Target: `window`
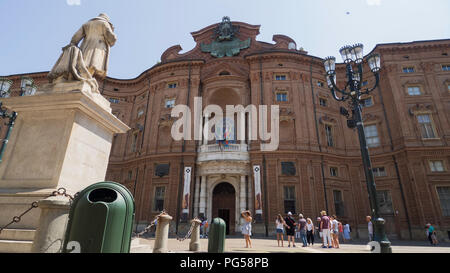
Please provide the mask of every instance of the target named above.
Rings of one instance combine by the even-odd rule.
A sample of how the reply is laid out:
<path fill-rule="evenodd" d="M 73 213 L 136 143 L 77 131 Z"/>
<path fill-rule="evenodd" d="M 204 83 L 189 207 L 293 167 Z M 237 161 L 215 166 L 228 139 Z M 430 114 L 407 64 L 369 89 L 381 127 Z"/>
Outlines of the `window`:
<path fill-rule="evenodd" d="M 362 99 L 361 102 L 361 106 L 364 107 L 368 107 L 373 105 L 373 102 L 372 97 L 367 97 L 369 98 Z"/>
<path fill-rule="evenodd" d="M 119 99 L 117 98 L 109 98 L 109 100 L 111 103 L 118 104 L 119 103 Z"/>
<path fill-rule="evenodd" d="M 445 216 L 449 217 L 450 215 L 450 187 L 437 187 L 437 190 L 441 206 L 443 216 Z"/>
<path fill-rule="evenodd" d="M 127 176 L 127 180 L 131 180 L 132 178 L 132 171 L 130 171 L 132 170 L 128 171 Z"/>
<path fill-rule="evenodd" d="M 296 175 L 296 170 L 294 162 L 281 162 L 282 172 L 283 175 L 290 175 L 292 176 Z"/>
<path fill-rule="evenodd" d="M 326 107 L 327 105 L 327 100 L 323 98 L 319 98 L 319 104 L 322 106 Z"/>
<path fill-rule="evenodd" d="M 447 88 L 450 93 L 450 84 L 447 84 Z"/>
<path fill-rule="evenodd" d="M 283 81 L 286 80 L 286 75 L 275 75 L 275 80 L 279 81 Z"/>
<path fill-rule="evenodd" d="M 295 210 L 296 209 L 295 202 L 295 186 L 284 186 L 284 205 L 285 213 L 290 212 L 294 214 L 296 213 Z"/>
<path fill-rule="evenodd" d="M 321 81 L 318 81 L 317 84 L 318 87 L 323 87 L 324 85 L 325 84 Z"/>
<path fill-rule="evenodd" d="M 155 168 L 155 176 L 157 176 L 161 177 L 165 176 L 169 174 L 170 165 L 168 164 L 157 164 Z"/>
<path fill-rule="evenodd" d="M 378 147 L 380 142 L 379 139 L 376 125 L 369 125 L 364 127 L 365 134 L 368 147 Z"/>
<path fill-rule="evenodd" d="M 287 93 L 285 92 L 277 92 L 276 94 L 276 98 L 277 102 L 287 102 Z"/>
<path fill-rule="evenodd" d="M 118 92 L 120 90 L 117 88 L 112 89 L 116 92 Z"/>
<path fill-rule="evenodd" d="M 363 87 L 367 85 L 368 85 L 368 81 L 363 81 L 361 85 Z"/>
<path fill-rule="evenodd" d="M 384 190 L 380 191 L 377 191 L 377 197 L 379 205 L 379 213 L 382 214 L 392 214 L 394 213 L 392 201 L 390 191 Z"/>
<path fill-rule="evenodd" d="M 403 73 L 414 73 L 415 72 L 414 67 L 404 67 L 403 69 Z"/>
<path fill-rule="evenodd" d="M 338 169 L 335 167 L 330 167 L 330 176 L 335 177 L 339 176 L 338 175 Z"/>
<path fill-rule="evenodd" d="M 439 160 L 435 160 L 433 161 L 429 161 L 430 168 L 432 172 L 444 172 L 444 168 L 443 161 Z"/>
<path fill-rule="evenodd" d="M 165 187 L 156 187 L 155 186 L 153 211 L 160 212 L 164 210 L 164 203 L 165 191 Z"/>
<path fill-rule="evenodd" d="M 175 99 L 167 99 L 165 103 L 165 108 L 173 108 L 175 104 Z"/>
<path fill-rule="evenodd" d="M 326 138 L 327 142 L 327 146 L 332 147 L 334 146 L 333 140 L 332 127 L 331 125 L 325 125 Z"/>
<path fill-rule="evenodd" d="M 387 174 L 385 168 L 386 167 L 376 167 L 378 168 L 373 168 L 373 173 L 375 177 L 382 177 L 387 176 Z"/>
<path fill-rule="evenodd" d="M 139 110 L 137 114 L 137 118 L 141 117 L 144 113 L 144 110 L 142 109 L 140 110 Z"/>
<path fill-rule="evenodd" d="M 446 64 L 448 65 L 442 65 L 442 70 L 445 71 L 450 71 L 450 65 Z"/>
<path fill-rule="evenodd" d="M 342 192 L 339 190 L 333 190 L 334 205 L 335 209 L 336 216 L 344 216 L 344 205 L 342 196 Z"/>
<path fill-rule="evenodd" d="M 169 83 L 168 86 L 168 88 L 172 89 L 177 87 L 177 83 Z"/>
<path fill-rule="evenodd" d="M 132 152 L 136 152 L 137 144 L 138 135 L 139 134 L 135 133 L 134 132 L 132 140 L 131 149 Z"/>
<path fill-rule="evenodd" d="M 422 136 L 422 138 L 436 138 L 436 137 L 431 119 L 429 114 L 423 114 L 421 115 L 417 115 L 417 119 L 419 124 L 419 128 L 421 132 Z"/>
<path fill-rule="evenodd" d="M 408 94 L 408 95 L 413 96 L 421 95 L 422 94 L 419 86 L 411 86 L 407 88 Z"/>

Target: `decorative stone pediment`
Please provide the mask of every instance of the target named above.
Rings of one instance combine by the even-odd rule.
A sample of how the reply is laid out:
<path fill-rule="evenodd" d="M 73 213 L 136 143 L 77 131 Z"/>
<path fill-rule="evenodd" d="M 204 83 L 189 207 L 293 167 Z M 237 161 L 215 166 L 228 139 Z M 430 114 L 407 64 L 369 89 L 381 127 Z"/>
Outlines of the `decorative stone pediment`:
<path fill-rule="evenodd" d="M 319 120 L 319 122 L 322 124 L 331 124 L 335 125 L 337 122 L 337 120 L 333 118 L 328 116 L 329 115 L 326 115 L 322 117 Z"/>
<path fill-rule="evenodd" d="M 425 84 L 423 79 L 421 78 L 416 78 L 414 79 L 408 79 L 407 81 L 403 82 L 402 87 L 405 88 L 408 86 L 413 85 L 421 85 L 423 86 Z"/>
<path fill-rule="evenodd" d="M 172 126 L 173 122 L 174 124 L 175 119 L 170 116 L 172 115 L 168 114 L 166 114 L 162 116 L 161 117 L 159 120 L 159 127 Z"/>
<path fill-rule="evenodd" d="M 285 121 L 290 121 L 295 119 L 294 112 L 289 108 L 280 108 L 280 113 L 279 111 L 280 119 L 279 117 L 280 122 Z"/>
<path fill-rule="evenodd" d="M 434 113 L 435 110 L 433 106 L 428 104 L 417 104 L 409 108 L 409 112 L 412 116 L 413 115 L 420 113 Z"/>
<path fill-rule="evenodd" d="M 370 114 L 365 114 L 363 117 L 363 122 L 366 123 L 379 123 L 381 122 L 381 118 L 379 116 L 375 115 L 368 113 Z"/>

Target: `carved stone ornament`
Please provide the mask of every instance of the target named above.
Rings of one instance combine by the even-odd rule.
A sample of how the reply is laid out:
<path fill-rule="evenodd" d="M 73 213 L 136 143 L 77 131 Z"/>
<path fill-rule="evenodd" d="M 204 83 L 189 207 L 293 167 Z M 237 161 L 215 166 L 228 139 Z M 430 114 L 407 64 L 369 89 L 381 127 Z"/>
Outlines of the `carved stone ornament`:
<path fill-rule="evenodd" d="M 326 115 L 322 117 L 319 120 L 320 123 L 323 124 L 335 124 L 337 122 L 336 119 L 330 117 Z"/>
<path fill-rule="evenodd" d="M 227 57 L 231 57 L 239 54 L 241 50 L 250 47 L 251 39 L 249 38 L 243 41 L 234 36 L 238 33 L 239 28 L 232 25 L 229 17 L 225 16 L 222 21 L 216 29 L 214 36 L 215 40 L 209 44 L 201 43 L 200 47 L 202 52 L 211 53 L 212 56 L 219 58 L 227 56 Z"/>
<path fill-rule="evenodd" d="M 434 109 L 432 105 L 418 104 L 415 105 L 409 108 L 409 111 L 411 115 L 415 115 L 417 113 L 433 113 L 434 111 Z"/>

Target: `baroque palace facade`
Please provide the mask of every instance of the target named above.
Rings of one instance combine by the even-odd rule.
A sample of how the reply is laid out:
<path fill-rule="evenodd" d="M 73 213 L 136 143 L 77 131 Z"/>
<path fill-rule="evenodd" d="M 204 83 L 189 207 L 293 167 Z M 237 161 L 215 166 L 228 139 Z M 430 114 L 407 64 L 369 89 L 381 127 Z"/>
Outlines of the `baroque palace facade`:
<path fill-rule="evenodd" d="M 169 48 L 162 54 L 160 62 L 133 79 L 121 79 L 107 78 L 99 81 L 101 93 L 110 101 L 114 114 L 132 129 L 127 133 L 114 136 L 106 180 L 121 182 L 135 195 L 137 227 L 142 228 L 164 209 L 174 217 L 173 231 L 184 232 L 187 220 L 199 215 L 211 219 L 219 216 L 226 220 L 229 234 L 240 233 L 240 211 L 248 209 L 255 215 L 254 234 L 273 234 L 275 230 L 274 222 L 277 214 L 300 213 L 315 220 L 321 210 L 337 215 L 340 220 L 351 225 L 354 237 L 367 237 L 367 225 L 364 217 L 370 214 L 368 196 L 356 130 L 347 128 L 346 118 L 339 113 L 340 103 L 333 99 L 326 84 L 321 58 L 309 55 L 290 38 L 283 35 L 273 35 L 273 43 L 257 41 L 260 26 L 239 22 L 231 22 L 226 17 L 222 22 L 191 33 L 197 45 L 187 53 L 179 53 L 183 49 L 178 45 Z M 442 240 L 450 238 L 450 56 L 450 39 L 405 43 L 379 44 L 372 50 L 382 56 L 381 84 L 371 96 L 364 98 L 363 116 L 376 182 L 382 215 L 385 219 L 388 237 L 394 239 L 425 239 L 424 225 L 431 222 L 437 229 Z M 225 109 L 225 105 L 280 105 L 280 142 L 277 151 L 261 151 L 259 139 L 223 143 L 201 140 L 172 140 L 171 129 L 177 118 L 170 116 L 174 105 L 184 104 L 194 109 L 194 97 L 201 97 L 203 106 L 216 104 Z M 32 77 L 38 86 L 47 82 L 47 72 L 8 76 L 13 82 L 13 92 L 20 90 L 20 76 Z M 364 85 L 373 86 L 374 77 L 367 66 Z M 345 75 L 345 65 L 337 65 L 338 80 Z M 185 174 L 186 168 L 191 171 L 187 180 Z M 184 195 L 186 182 L 188 195 Z"/>

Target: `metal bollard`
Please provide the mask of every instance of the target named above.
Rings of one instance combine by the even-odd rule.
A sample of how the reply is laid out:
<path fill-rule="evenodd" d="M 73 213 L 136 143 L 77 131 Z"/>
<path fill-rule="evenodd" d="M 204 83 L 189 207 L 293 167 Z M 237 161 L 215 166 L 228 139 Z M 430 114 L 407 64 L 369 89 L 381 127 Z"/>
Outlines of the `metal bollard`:
<path fill-rule="evenodd" d="M 211 253 L 223 253 L 224 251 L 225 246 L 226 224 L 223 219 L 219 218 L 214 218 L 210 226 L 209 234 L 208 239 L 208 252 Z"/>
<path fill-rule="evenodd" d="M 194 225 L 191 235 L 191 238 L 189 246 L 189 251 L 199 251 L 200 249 L 200 227 L 201 221 L 198 219 L 193 219 L 192 221 L 191 219 L 191 224 Z"/>
<path fill-rule="evenodd" d="M 155 242 L 153 250 L 153 253 L 165 253 L 169 250 L 167 250 L 168 239 L 169 227 L 169 223 L 172 219 L 171 215 L 166 214 L 162 214 L 158 219 L 156 231 L 156 235 Z"/>

